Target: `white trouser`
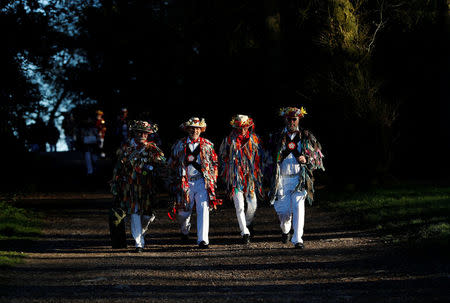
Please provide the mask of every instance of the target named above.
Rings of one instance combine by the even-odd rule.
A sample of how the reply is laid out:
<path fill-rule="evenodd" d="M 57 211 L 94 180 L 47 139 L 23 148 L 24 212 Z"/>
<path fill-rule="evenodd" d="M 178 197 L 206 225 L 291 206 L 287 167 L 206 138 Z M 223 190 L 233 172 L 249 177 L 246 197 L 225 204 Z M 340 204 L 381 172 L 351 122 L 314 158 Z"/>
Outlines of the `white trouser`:
<path fill-rule="evenodd" d="M 195 202 L 197 217 L 197 242 L 198 244 L 203 241 L 207 244 L 209 244 L 208 233 L 209 235 L 209 200 L 207 191 L 205 188 L 205 183 L 203 177 L 195 181 L 189 181 L 189 196 L 190 202 L 188 206 L 188 210 L 180 209 L 177 213 L 177 218 L 181 228 L 181 233 L 188 236 L 191 225 L 190 219 Z"/>
<path fill-rule="evenodd" d="M 237 219 L 242 236 L 246 234 L 249 235 L 250 233 L 247 227 L 251 224 L 254 218 L 257 206 L 257 200 L 256 195 L 248 194 L 244 199 L 244 193 L 241 191 L 235 191 L 233 195 L 233 199 L 236 210 Z M 245 199 L 247 202 L 247 209 L 246 213 L 244 212 L 245 208 Z"/>
<path fill-rule="evenodd" d="M 135 208 L 135 212 L 130 215 L 131 219 L 130 223 L 131 227 L 131 232 L 132 236 L 135 241 L 135 246 L 143 248 L 145 244 L 145 240 L 144 239 L 146 231 L 147 231 L 148 225 L 150 223 L 154 220 L 154 216 L 141 215 L 137 212 L 139 211 L 138 204 L 136 204 Z M 142 224 L 144 221 L 144 227 Z"/>
<path fill-rule="evenodd" d="M 278 215 L 282 232 L 286 234 L 290 231 L 292 225 L 294 233 L 291 242 L 295 244 L 298 243 L 303 243 L 302 237 L 303 235 L 305 215 L 305 206 L 306 190 L 299 192 L 294 190 L 298 183 L 298 178 L 281 177 L 281 187 L 274 204 L 274 208 Z"/>

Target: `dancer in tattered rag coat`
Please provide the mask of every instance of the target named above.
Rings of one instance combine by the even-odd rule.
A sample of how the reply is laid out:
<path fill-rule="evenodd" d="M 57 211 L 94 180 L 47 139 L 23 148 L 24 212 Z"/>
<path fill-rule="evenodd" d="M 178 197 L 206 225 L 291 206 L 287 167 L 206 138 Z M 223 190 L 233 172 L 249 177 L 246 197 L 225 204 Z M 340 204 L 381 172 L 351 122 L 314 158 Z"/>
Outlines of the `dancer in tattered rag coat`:
<path fill-rule="evenodd" d="M 113 172 L 113 179 L 111 183 L 111 191 L 120 205 L 131 218 L 131 232 L 135 242 L 136 252 L 142 252 L 145 244 L 144 237 L 149 224 L 154 220 L 155 216 L 153 209 L 156 202 L 156 195 L 159 190 L 156 178 L 160 178 L 165 174 L 166 168 L 166 160 L 162 151 L 153 141 L 147 141 L 149 134 L 156 132 L 158 128 L 156 124 L 151 124 L 146 121 L 132 121 L 129 126 L 131 137 L 128 142 L 121 147 L 117 153 L 117 162 Z"/>
<path fill-rule="evenodd" d="M 252 119 L 246 115 L 236 115 L 230 123 L 233 128 L 232 132 L 222 141 L 219 152 L 219 156 L 222 170 L 221 175 L 226 185 L 229 194 L 235 205 L 237 218 L 242 238 L 242 242 L 247 245 L 250 241 L 250 236 L 253 236 L 253 221 L 257 207 L 257 196 L 263 197 L 262 182 L 262 152 L 260 139 L 254 132 L 254 123 Z M 245 201 L 247 204 L 247 209 L 245 213 Z"/>
<path fill-rule="evenodd" d="M 282 242 L 286 244 L 291 236 L 290 231 L 292 226 L 293 232 L 291 240 L 295 248 L 304 248 L 303 239 L 303 233 L 305 217 L 305 199 L 311 204 L 313 200 L 314 187 L 313 186 L 313 171 L 317 169 L 324 170 L 323 161 L 323 156 L 320 143 L 316 139 L 309 131 L 299 128 L 299 122 L 306 114 L 304 108 L 289 107 L 280 109 L 280 115 L 284 118 L 286 127 L 282 131 L 277 133 L 272 136 L 270 144 L 271 146 L 274 166 L 269 197 L 271 204 L 273 204 L 279 219 L 282 233 Z"/>
<path fill-rule="evenodd" d="M 179 140 L 173 145 L 170 158 L 168 163 L 172 173 L 171 190 L 174 199 L 172 209 L 179 223 L 183 241 L 188 242 L 190 226 L 190 217 L 195 206 L 197 214 L 197 243 L 200 248 L 204 249 L 209 247 L 209 213 L 210 209 L 214 209 L 223 202 L 216 198 L 215 190 L 218 173 L 218 157 L 214 150 L 214 146 L 212 142 L 200 136 L 206 129 L 206 123 L 204 119 L 200 119 L 196 117 L 192 117 L 180 126 L 183 130 L 187 132 L 188 136 Z"/>

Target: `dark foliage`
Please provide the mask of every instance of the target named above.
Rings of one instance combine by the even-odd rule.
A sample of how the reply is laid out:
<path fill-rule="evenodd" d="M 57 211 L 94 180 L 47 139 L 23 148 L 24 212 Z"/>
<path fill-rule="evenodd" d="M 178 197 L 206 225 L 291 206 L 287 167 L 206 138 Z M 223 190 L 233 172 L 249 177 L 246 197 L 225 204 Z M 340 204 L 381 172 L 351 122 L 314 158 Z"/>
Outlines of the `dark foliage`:
<path fill-rule="evenodd" d="M 256 122 L 256 132 L 264 136 L 283 125 L 276 113 L 281 106 L 304 106 L 309 113 L 302 123 L 319 138 L 325 150 L 328 182 L 382 182 L 388 174 L 429 178 L 439 177 L 443 159 L 440 155 L 449 148 L 448 103 L 448 52 L 449 23 L 447 1 L 351 1 L 347 0 L 231 1 L 155 1 L 95 0 L 62 4 L 55 0 L 43 5 L 23 0 L 1 6 L 0 21 L 5 43 L 0 48 L 1 136 L 9 145 L 25 151 L 26 131 L 24 118 L 49 117 L 49 124 L 61 115 L 61 104 L 75 108 L 79 118 L 100 108 L 104 111 L 109 131 L 105 140 L 111 154 L 116 146 L 113 130 L 121 107 L 129 108 L 130 118 L 149 119 L 159 124 L 163 147 L 167 151 L 174 140 L 184 134 L 177 127 L 192 115 L 205 117 L 209 126 L 205 135 L 217 145 L 229 131 L 228 122 L 234 113 L 250 114 Z M 43 93 L 26 71 L 24 61 L 32 64 L 47 84 L 53 96 L 49 106 L 42 105 Z M 426 171 L 418 172 L 418 166 L 426 166 Z"/>

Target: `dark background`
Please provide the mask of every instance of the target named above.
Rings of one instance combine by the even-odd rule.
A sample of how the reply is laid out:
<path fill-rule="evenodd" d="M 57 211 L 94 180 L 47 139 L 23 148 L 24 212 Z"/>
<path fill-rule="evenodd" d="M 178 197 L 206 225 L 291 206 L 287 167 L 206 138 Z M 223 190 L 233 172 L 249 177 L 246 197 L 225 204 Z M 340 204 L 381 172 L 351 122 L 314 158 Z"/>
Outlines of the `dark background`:
<path fill-rule="evenodd" d="M 311 130 L 322 144 L 327 172 L 318 174 L 319 182 L 330 186 L 382 184 L 400 180 L 430 181 L 447 179 L 450 134 L 449 111 L 449 30 L 448 5 L 446 1 L 319 1 L 199 1 L 125 1 L 117 0 L 66 2 L 50 1 L 47 5 L 25 1 L 1 1 L 0 25 L 3 43 L 0 49 L 1 134 L 5 152 L 2 188 L 40 188 L 23 186 L 27 184 L 56 182 L 58 174 L 71 175 L 69 166 L 59 165 L 74 158 L 29 153 L 30 136 L 26 126 L 41 116 L 49 126 L 71 108 L 81 122 L 88 116 L 94 117 L 97 109 L 104 110 L 108 130 L 105 140 L 109 161 L 113 163 L 117 140 L 113 131 L 120 108 L 127 107 L 131 119 L 147 119 L 158 123 L 164 150 L 167 154 L 175 140 L 185 134 L 177 127 L 192 116 L 205 117 L 208 127 L 204 136 L 215 142 L 217 151 L 222 138 L 230 131 L 229 122 L 234 114 L 248 114 L 255 120 L 257 133 L 263 137 L 283 126 L 277 110 L 285 106 L 305 107 L 308 114 L 301 122 L 302 126 Z M 53 97 L 48 98 L 24 66 L 24 61 L 32 64 Z M 109 163 L 104 163 L 101 180 L 108 179 Z"/>

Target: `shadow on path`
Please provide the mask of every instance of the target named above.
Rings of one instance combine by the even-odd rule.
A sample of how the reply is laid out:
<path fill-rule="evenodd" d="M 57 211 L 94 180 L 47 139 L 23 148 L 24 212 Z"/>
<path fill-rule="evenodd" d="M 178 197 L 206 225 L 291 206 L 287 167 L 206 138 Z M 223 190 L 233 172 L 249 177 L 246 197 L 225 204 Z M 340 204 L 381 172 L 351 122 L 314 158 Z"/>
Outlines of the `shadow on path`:
<path fill-rule="evenodd" d="M 168 219 L 164 209 L 158 211 L 159 215 L 146 237 L 146 251 L 141 254 L 134 253 L 128 225 L 128 248 L 115 250 L 110 247 L 107 216 L 110 200 L 106 198 L 23 200 L 21 205 L 30 207 L 46 215 L 44 232 L 38 241 L 0 241 L 2 249 L 25 251 L 29 256 L 25 263 L 13 268 L 3 268 L 0 274 L 0 302 L 127 302 L 196 302 L 203 301 L 226 302 L 354 302 L 418 302 L 447 301 L 450 297 L 448 260 L 410 258 L 404 249 L 384 243 L 371 230 L 355 230 L 344 225 L 332 215 L 317 208 L 308 208 L 304 240 L 306 250 L 294 250 L 291 244 L 282 244 L 276 216 L 271 208 L 261 207 L 257 210 L 256 225 L 256 236 L 249 245 L 241 245 L 234 209 L 226 208 L 211 216 L 210 250 L 198 250 L 195 244 L 195 214 L 193 218 L 192 242 L 186 245 L 180 242 L 178 226 Z"/>

